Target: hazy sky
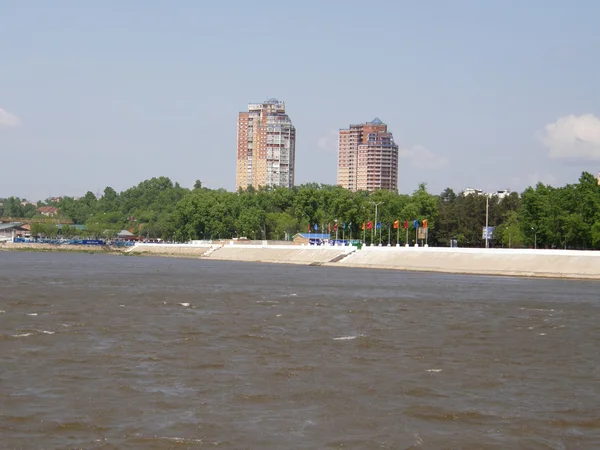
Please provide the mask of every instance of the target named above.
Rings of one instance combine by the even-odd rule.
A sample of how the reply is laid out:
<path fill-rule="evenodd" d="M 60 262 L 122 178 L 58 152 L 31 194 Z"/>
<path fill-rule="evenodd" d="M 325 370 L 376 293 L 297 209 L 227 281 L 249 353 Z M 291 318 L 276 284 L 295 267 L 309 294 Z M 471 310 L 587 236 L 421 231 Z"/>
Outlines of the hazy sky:
<path fill-rule="evenodd" d="M 449 186 L 458 191 L 467 187 L 521 190 L 538 180 L 552 184 L 575 182 L 583 169 L 596 174 L 600 167 L 600 0 L 464 0 L 296 1 L 107 0 L 100 2 L 73 0 L 0 0 L 0 197 L 15 195 L 32 199 L 58 195 L 79 195 L 111 186 L 119 192 L 149 177 L 165 175 L 189 188 L 197 178 L 210 188 L 235 189 L 237 112 L 272 96 L 284 101 L 297 131 L 296 182 L 336 183 L 337 129 L 378 117 L 387 123 L 401 149 L 399 191 L 412 192 L 424 180 L 435 194 Z"/>

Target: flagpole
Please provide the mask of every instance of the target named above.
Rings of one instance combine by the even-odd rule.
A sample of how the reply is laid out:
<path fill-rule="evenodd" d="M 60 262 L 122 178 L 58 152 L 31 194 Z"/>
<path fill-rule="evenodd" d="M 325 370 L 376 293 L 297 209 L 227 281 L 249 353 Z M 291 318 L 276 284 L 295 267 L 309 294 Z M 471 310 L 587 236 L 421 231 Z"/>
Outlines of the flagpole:
<path fill-rule="evenodd" d="M 399 235 L 400 225 L 398 221 L 397 236 L 397 247 L 399 247 Z"/>
<path fill-rule="evenodd" d="M 391 226 L 389 226 L 388 231 L 388 246 L 391 246 Z"/>
<path fill-rule="evenodd" d="M 374 225 L 375 227 L 377 226 L 378 208 L 379 205 L 384 204 L 384 202 L 377 202 L 370 201 L 371 204 L 375 205 L 375 221 Z M 375 233 L 376 229 L 374 228 L 372 228 L 372 238 L 371 245 L 375 244 L 374 243 L 375 237 Z"/>
<path fill-rule="evenodd" d="M 486 193 L 486 220 L 485 239 L 485 243 L 486 249 L 487 249 L 489 245 L 488 242 L 488 238 L 489 232 L 488 223 L 489 203 L 489 197 Z"/>
<path fill-rule="evenodd" d="M 409 245 L 409 235 L 408 224 L 407 222 L 406 231 L 406 240 L 405 245 Z"/>

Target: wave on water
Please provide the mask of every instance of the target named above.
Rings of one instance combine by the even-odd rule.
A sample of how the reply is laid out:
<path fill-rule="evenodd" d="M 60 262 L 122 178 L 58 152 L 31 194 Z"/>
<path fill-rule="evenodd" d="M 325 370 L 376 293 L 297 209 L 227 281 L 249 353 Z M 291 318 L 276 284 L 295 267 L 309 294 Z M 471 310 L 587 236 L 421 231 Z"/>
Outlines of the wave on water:
<path fill-rule="evenodd" d="M 44 334 L 49 335 L 55 334 L 55 332 L 53 331 L 41 330 L 34 329 L 36 330 L 20 329 L 18 334 L 12 334 L 11 337 L 19 338 L 22 337 L 26 337 L 34 335 L 40 335 Z"/>
<path fill-rule="evenodd" d="M 361 334 L 357 335 L 343 336 L 333 338 L 333 340 L 339 341 L 352 340 L 363 337 L 367 337 L 365 335 Z"/>

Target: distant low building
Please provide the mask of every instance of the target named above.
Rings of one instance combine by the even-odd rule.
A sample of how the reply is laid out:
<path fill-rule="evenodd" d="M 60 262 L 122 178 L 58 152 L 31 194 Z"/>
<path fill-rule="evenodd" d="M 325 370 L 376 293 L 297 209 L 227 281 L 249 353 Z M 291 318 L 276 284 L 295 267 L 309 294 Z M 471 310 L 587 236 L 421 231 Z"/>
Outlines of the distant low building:
<path fill-rule="evenodd" d="M 294 244 L 300 245 L 304 244 L 305 245 L 322 245 L 328 242 L 331 238 L 331 234 L 319 233 L 298 233 L 293 236 L 293 240 Z"/>
<path fill-rule="evenodd" d="M 470 188 L 466 188 L 462 193 L 463 196 L 473 195 L 482 196 L 486 196 L 490 198 L 495 197 L 502 199 L 509 196 L 511 193 L 511 189 L 506 189 L 490 192 L 487 193 L 480 189 Z"/>
<path fill-rule="evenodd" d="M 479 189 L 471 188 L 466 188 L 462 193 L 463 196 L 474 195 L 484 195 L 483 190 Z"/>
<path fill-rule="evenodd" d="M 45 216 L 52 217 L 56 216 L 58 214 L 58 210 L 56 207 L 50 206 L 42 206 L 37 209 L 37 211 L 41 214 Z"/>
<path fill-rule="evenodd" d="M 11 240 L 16 237 L 30 237 L 30 232 L 31 228 L 29 224 L 18 222 L 12 222 L 8 223 L 0 223 L 0 241 Z"/>
<path fill-rule="evenodd" d="M 511 190 L 507 189 L 503 190 L 499 190 L 494 192 L 492 192 L 487 195 L 491 198 L 492 197 L 497 197 L 500 199 L 502 199 L 510 195 L 511 194 Z"/>
<path fill-rule="evenodd" d="M 127 230 L 121 230 L 117 235 L 117 239 L 121 240 L 130 241 L 138 240 L 138 238 L 132 233 Z"/>

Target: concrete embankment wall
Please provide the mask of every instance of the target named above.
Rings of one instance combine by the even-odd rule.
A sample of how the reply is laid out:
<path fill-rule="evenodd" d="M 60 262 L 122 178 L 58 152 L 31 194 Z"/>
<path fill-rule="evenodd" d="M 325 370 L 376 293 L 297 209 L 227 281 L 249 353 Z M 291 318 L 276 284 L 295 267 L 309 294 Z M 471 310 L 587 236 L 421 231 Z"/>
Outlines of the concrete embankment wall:
<path fill-rule="evenodd" d="M 129 251 L 134 254 L 139 253 L 173 256 L 192 257 L 201 257 L 218 260 L 302 264 L 322 264 L 344 256 L 356 249 L 352 247 L 321 247 L 290 245 L 279 245 L 219 244 L 199 244 L 138 244 Z"/>
<path fill-rule="evenodd" d="M 358 267 L 378 269 L 425 271 L 452 273 L 538 277 L 600 279 L 600 252 L 587 251 L 513 249 L 479 249 L 419 247 L 364 247 L 356 252 L 354 247 L 321 247 L 290 245 L 239 245 L 229 242 L 225 245 L 212 243 L 199 244 L 139 244 L 132 248 L 130 252 L 172 256 L 197 257 L 220 260 L 322 265 L 344 267 Z"/>
<path fill-rule="evenodd" d="M 142 243 L 130 248 L 126 251 L 133 254 L 138 253 L 152 254 L 170 256 L 193 257 L 202 257 L 214 249 L 222 246 L 219 244 L 212 244 L 208 243 L 204 244 L 166 244 Z"/>
<path fill-rule="evenodd" d="M 321 247 L 290 245 L 288 246 L 281 245 L 269 246 L 247 245 L 226 245 L 210 253 L 210 259 L 214 259 L 238 261 L 304 264 L 306 265 L 326 263 L 343 256 L 353 251 L 353 247 Z"/>
<path fill-rule="evenodd" d="M 404 247 L 366 247 L 350 255 L 339 263 L 331 264 L 337 266 L 403 270 L 428 271 L 452 273 L 539 277 L 600 279 L 600 252 L 590 251 L 513 249 L 483 249 Z"/>

